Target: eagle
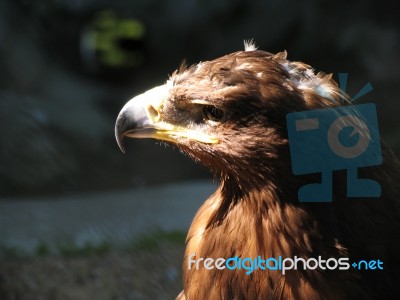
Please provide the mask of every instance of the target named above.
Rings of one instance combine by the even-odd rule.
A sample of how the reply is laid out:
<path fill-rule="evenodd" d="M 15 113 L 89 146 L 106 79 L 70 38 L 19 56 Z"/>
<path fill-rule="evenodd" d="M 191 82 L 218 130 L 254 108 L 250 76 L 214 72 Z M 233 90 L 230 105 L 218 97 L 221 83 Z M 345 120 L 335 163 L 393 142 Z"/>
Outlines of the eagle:
<path fill-rule="evenodd" d="M 358 177 L 376 180 L 381 186 L 381 197 L 348 197 L 346 193 L 346 170 L 333 171 L 333 202 L 305 202 L 298 199 L 299 188 L 308 183 L 321 181 L 321 173 L 297 175 L 293 173 L 286 115 L 291 113 L 353 105 L 347 96 L 341 91 L 330 73 L 317 72 L 310 66 L 301 62 L 288 60 L 286 51 L 274 54 L 260 50 L 251 42 L 245 42 L 245 49 L 210 61 L 206 61 L 190 66 L 183 65 L 171 75 L 165 84 L 151 89 L 127 102 L 118 115 L 115 127 L 116 140 L 124 153 L 123 138 L 152 138 L 174 146 L 194 160 L 206 166 L 219 183 L 218 189 L 201 206 L 194 218 L 187 235 L 183 267 L 183 290 L 176 299 L 294 299 L 298 300 L 357 299 L 394 299 L 398 297 L 400 258 L 400 163 L 390 148 L 380 141 L 382 164 L 358 169 Z M 320 265 L 313 269 L 301 267 L 283 272 L 269 268 L 258 268 L 248 275 L 244 269 L 205 268 L 204 264 L 189 269 L 188 259 L 233 258 L 319 258 L 331 259 L 349 258 L 348 263 L 375 261 L 370 266 L 329 269 Z M 311 158 L 319 153 L 306 153 Z"/>

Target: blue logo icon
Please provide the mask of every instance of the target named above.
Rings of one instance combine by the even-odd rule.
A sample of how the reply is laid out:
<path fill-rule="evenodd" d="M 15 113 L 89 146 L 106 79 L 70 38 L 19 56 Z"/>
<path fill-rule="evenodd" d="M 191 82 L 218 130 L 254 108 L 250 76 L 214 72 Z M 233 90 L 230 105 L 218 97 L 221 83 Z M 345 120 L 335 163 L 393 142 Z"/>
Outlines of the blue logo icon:
<path fill-rule="evenodd" d="M 298 198 L 300 202 L 332 202 L 332 172 L 336 170 L 347 170 L 347 197 L 381 197 L 381 185 L 374 180 L 358 178 L 357 169 L 361 167 L 375 166 L 382 163 L 382 159 L 377 117 L 375 104 L 369 104 L 351 105 L 338 107 L 290 113 L 286 116 L 292 166 L 292 170 L 295 175 L 300 175 L 321 172 L 321 182 L 308 184 L 301 187 L 298 192 Z"/>

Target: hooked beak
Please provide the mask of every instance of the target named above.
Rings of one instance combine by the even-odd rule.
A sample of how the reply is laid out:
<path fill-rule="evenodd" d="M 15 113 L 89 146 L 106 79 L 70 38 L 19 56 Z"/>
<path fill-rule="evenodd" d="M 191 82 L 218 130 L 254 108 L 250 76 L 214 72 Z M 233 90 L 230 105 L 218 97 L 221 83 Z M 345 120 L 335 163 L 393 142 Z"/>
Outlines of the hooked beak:
<path fill-rule="evenodd" d="M 168 88 L 165 84 L 154 88 L 142 94 L 135 97 L 126 103 L 118 115 L 115 126 L 115 134 L 118 145 L 122 152 L 125 153 L 125 149 L 123 143 L 123 139 L 125 136 L 133 138 L 152 138 L 177 143 L 181 137 L 205 143 L 211 144 L 219 142 L 216 138 L 201 132 L 165 122 L 162 119 L 162 110 L 164 103 L 168 97 Z"/>

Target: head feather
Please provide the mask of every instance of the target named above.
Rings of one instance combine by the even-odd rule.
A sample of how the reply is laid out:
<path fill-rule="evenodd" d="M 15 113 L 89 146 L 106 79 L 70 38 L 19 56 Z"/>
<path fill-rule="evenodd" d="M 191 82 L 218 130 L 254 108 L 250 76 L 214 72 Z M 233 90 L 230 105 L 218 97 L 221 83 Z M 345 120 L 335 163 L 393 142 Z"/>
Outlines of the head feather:
<path fill-rule="evenodd" d="M 254 41 L 252 40 L 254 39 L 249 39 L 251 40 L 244 40 L 244 45 L 245 51 L 253 51 L 257 50 L 257 47 Z"/>

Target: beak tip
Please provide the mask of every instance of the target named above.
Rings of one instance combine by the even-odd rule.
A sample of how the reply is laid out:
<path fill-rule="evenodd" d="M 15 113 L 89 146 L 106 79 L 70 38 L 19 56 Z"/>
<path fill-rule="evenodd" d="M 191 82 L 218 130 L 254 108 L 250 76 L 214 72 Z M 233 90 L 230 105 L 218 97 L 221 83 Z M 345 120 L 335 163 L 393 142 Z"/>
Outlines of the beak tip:
<path fill-rule="evenodd" d="M 123 144 L 122 138 L 118 139 L 117 138 L 117 143 L 119 148 L 124 155 L 126 152 L 125 148 Z"/>
<path fill-rule="evenodd" d="M 120 150 L 124 155 L 126 151 L 125 152 L 125 148 L 122 142 L 122 139 L 117 139 L 117 143 Z"/>
<path fill-rule="evenodd" d="M 122 153 L 125 154 L 126 154 L 126 151 L 123 145 L 119 145 L 119 147 Z"/>
<path fill-rule="evenodd" d="M 115 128 L 115 137 L 119 148 L 124 155 L 126 153 L 125 148 L 123 144 L 123 139 L 124 135 L 123 134 L 120 130 L 118 123 Z"/>

